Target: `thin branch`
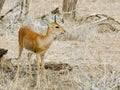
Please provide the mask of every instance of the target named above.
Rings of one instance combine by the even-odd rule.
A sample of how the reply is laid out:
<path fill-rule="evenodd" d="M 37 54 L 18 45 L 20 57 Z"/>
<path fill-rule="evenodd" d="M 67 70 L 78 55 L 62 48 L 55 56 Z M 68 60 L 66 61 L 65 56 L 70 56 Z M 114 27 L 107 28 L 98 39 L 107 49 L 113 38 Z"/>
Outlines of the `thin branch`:
<path fill-rule="evenodd" d="M 20 5 L 20 3 L 19 3 L 14 6 L 14 7 L 7 11 L 4 15 L 0 16 L 0 20 L 1 20 L 7 15 Z"/>
<path fill-rule="evenodd" d="M 30 0 L 25 0 L 25 15 L 26 17 L 29 12 L 29 10 Z"/>
<path fill-rule="evenodd" d="M 23 0 L 21 2 L 21 8 L 18 20 L 20 20 L 21 17 L 23 12 Z"/>

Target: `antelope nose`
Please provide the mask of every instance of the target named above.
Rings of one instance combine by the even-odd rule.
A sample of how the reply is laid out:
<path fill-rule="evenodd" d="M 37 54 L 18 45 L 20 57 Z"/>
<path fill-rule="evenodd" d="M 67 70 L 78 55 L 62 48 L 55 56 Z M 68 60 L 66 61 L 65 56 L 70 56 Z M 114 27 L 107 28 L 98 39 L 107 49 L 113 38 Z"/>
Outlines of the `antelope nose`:
<path fill-rule="evenodd" d="M 63 30 L 65 31 L 60 34 L 63 34 L 67 31 Z"/>

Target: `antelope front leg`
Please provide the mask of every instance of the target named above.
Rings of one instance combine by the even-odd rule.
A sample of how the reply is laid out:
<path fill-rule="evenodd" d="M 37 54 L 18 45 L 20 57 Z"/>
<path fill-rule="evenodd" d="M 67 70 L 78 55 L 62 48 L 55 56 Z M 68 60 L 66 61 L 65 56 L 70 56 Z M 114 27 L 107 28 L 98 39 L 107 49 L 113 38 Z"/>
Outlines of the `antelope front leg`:
<path fill-rule="evenodd" d="M 40 61 L 41 63 L 40 58 L 40 54 L 38 53 L 36 53 L 36 59 L 37 63 L 36 61 L 37 64 L 38 74 L 40 70 Z"/>
<path fill-rule="evenodd" d="M 39 55 L 41 56 L 41 63 L 40 64 L 41 68 L 44 68 L 45 63 L 44 62 L 44 54 Z"/>
<path fill-rule="evenodd" d="M 45 83 L 46 81 L 46 73 L 45 68 L 44 55 L 46 54 L 41 54 L 41 64 L 40 62 L 41 67 L 41 71 L 43 75 L 43 78 L 45 79 L 43 79 Z"/>
<path fill-rule="evenodd" d="M 39 76 L 40 68 L 40 54 L 38 53 L 36 53 L 36 59 L 37 63 L 36 61 L 37 67 L 37 79 L 36 82 L 38 86 L 40 82 L 40 77 L 39 79 L 40 75 Z"/>

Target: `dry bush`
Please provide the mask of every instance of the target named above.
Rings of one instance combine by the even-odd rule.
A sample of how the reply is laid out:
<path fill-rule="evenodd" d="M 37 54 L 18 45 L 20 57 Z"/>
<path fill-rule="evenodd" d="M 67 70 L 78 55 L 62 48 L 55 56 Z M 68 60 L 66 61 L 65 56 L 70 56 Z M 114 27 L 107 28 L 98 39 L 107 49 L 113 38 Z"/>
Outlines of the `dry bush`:
<path fill-rule="evenodd" d="M 15 12 L 7 16 L 0 24 L 0 31 L 5 34 L 1 36 L 0 37 L 1 44 L 0 45 L 2 47 L 6 47 L 9 51 L 6 57 L 3 61 L 8 63 L 3 63 L 4 67 L 0 67 L 0 89 L 5 90 L 60 90 L 119 90 L 120 88 L 120 65 L 119 67 L 120 60 L 119 62 L 120 56 L 119 58 L 120 53 L 119 49 L 120 45 L 119 40 L 120 42 L 120 31 L 119 33 L 120 27 L 119 22 L 112 18 L 106 15 L 102 14 L 88 15 L 84 16 L 80 19 L 75 21 L 65 21 L 64 26 L 65 29 L 67 33 L 63 35 L 58 36 L 57 40 L 55 41 L 54 41 L 46 55 L 45 59 L 46 63 L 46 67 L 47 81 L 46 83 L 43 82 L 43 78 L 41 73 L 40 76 L 40 83 L 39 85 L 35 87 L 36 83 L 36 67 L 34 62 L 35 58 L 33 54 L 32 61 L 32 69 L 33 76 L 32 80 L 29 76 L 29 74 L 28 61 L 26 57 L 26 52 L 23 53 L 23 58 L 19 61 L 18 61 L 13 58 L 16 58 L 18 53 L 17 48 L 18 50 L 17 34 L 18 30 L 21 25 L 26 24 L 32 26 L 38 32 L 45 32 L 46 26 L 41 25 L 40 20 L 40 18 L 35 19 L 32 17 L 27 18 L 29 19 L 24 19 L 23 23 L 20 22 L 15 19 L 16 18 L 18 14 L 17 9 Z M 14 65 L 14 69 L 9 68 L 5 68 L 10 66 L 9 64 L 10 58 L 13 65 Z M 51 61 L 53 62 L 54 61 L 56 63 L 51 63 Z M 104 30 L 108 30 L 105 33 Z"/>
<path fill-rule="evenodd" d="M 100 33 L 108 33 L 112 32 L 110 33 L 116 32 L 116 33 L 120 31 L 120 23 L 114 19 L 106 15 L 102 14 L 97 14 L 93 15 L 89 15 L 81 17 L 81 19 L 77 20 L 76 18 L 74 22 L 72 21 L 68 21 L 67 24 L 68 22 L 72 22 L 74 23 L 69 23 L 69 25 L 66 30 L 68 32 L 66 33 L 65 34 L 58 37 L 58 40 L 61 40 L 59 39 L 64 40 L 84 40 L 88 39 L 87 40 L 92 38 L 96 38 L 97 34 Z M 67 26 L 66 24 L 65 26 Z M 71 26 L 73 27 L 70 27 Z"/>

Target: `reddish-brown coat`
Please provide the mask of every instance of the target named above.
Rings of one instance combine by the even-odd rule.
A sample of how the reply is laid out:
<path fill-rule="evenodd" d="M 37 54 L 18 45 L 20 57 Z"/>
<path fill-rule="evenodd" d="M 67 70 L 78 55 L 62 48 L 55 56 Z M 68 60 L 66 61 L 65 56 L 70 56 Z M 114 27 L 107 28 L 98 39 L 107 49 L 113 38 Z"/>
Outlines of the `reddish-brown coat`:
<path fill-rule="evenodd" d="M 22 26 L 24 27 L 21 27 L 18 34 L 19 36 L 19 45 L 25 45 L 22 47 L 24 47 L 29 50 L 34 52 L 41 51 L 38 49 L 42 49 L 38 46 L 37 38 L 40 37 L 38 38 L 42 38 L 45 36 L 41 34 L 39 34 L 34 31 L 33 30 L 31 27 L 27 26 Z"/>

